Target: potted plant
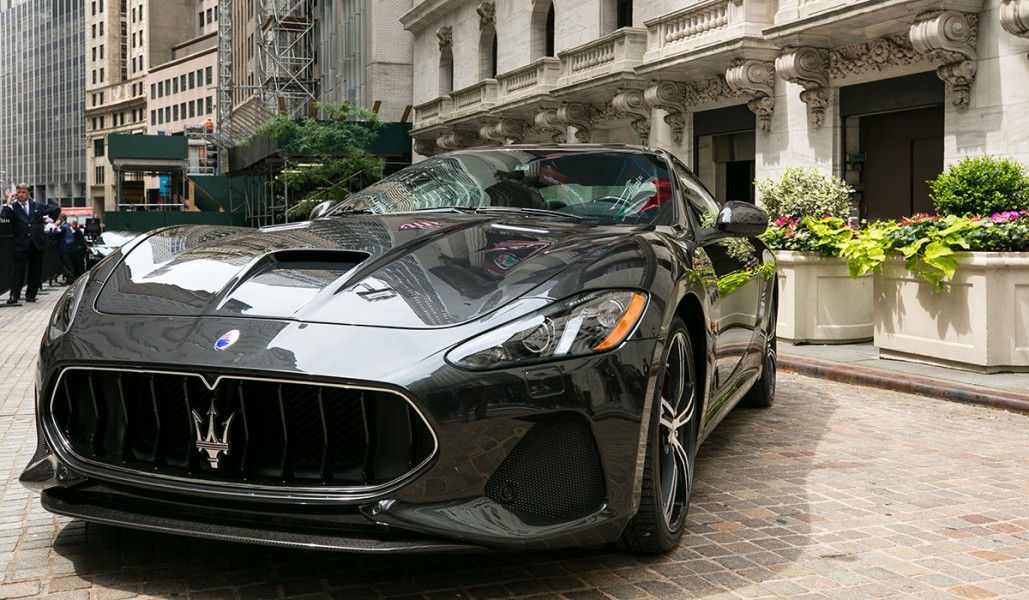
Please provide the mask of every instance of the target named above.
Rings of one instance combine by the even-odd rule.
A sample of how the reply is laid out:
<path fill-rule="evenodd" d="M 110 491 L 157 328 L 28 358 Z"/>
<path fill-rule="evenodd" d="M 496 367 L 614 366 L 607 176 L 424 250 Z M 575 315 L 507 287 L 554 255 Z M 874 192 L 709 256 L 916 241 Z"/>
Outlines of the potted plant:
<path fill-rule="evenodd" d="M 873 287 L 870 276 L 851 278 L 845 258 L 840 257 L 842 248 L 856 233 L 855 228 L 848 224 L 850 186 L 838 178 L 820 173 L 815 167 L 789 168 L 778 177 L 766 179 L 756 184 L 760 199 L 770 217 L 771 225 L 762 238 L 775 253 L 779 275 L 779 302 L 777 334 L 780 339 L 793 343 L 851 343 L 873 339 L 872 306 Z"/>
<path fill-rule="evenodd" d="M 855 276 L 875 271 L 875 344 L 883 357 L 905 359 L 987 372 L 1029 370 L 1029 177 L 1023 167 L 1014 161 L 987 156 L 962 159 L 931 182 L 931 196 L 938 214 L 868 224 L 857 237 L 844 243 L 843 251 Z"/>

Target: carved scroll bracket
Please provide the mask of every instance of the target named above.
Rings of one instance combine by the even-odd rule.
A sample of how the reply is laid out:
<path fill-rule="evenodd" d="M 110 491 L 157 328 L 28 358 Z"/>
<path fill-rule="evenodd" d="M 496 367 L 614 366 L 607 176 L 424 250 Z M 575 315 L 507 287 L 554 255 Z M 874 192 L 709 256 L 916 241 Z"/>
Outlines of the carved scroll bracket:
<path fill-rule="evenodd" d="M 800 99 L 807 105 L 810 112 L 809 121 L 811 126 L 819 128 L 824 124 L 824 118 L 830 95 L 830 83 L 828 75 L 828 52 L 824 49 L 809 47 L 788 48 L 775 60 L 775 71 L 786 80 L 804 87 L 804 91 L 800 95 Z"/>
<path fill-rule="evenodd" d="M 424 156 L 434 156 L 439 150 L 437 147 L 436 140 L 434 139 L 416 138 L 414 141 L 414 151 L 418 154 Z"/>
<path fill-rule="evenodd" d="M 485 124 L 479 129 L 479 135 L 483 139 L 504 144 L 521 142 L 525 137 L 526 124 L 523 120 L 511 118 L 501 118 L 494 122 Z"/>
<path fill-rule="evenodd" d="M 436 146 L 444 151 L 455 150 L 469 147 L 475 144 L 477 140 L 477 135 L 473 132 L 465 130 L 455 130 L 441 135 L 436 138 Z"/>
<path fill-rule="evenodd" d="M 733 61 L 726 73 L 725 78 L 728 85 L 734 91 L 751 96 L 747 104 L 748 108 L 756 115 L 759 129 L 765 132 L 769 132 L 771 128 L 771 120 L 774 109 L 774 87 L 775 65 L 771 62 L 750 59 Z"/>
<path fill-rule="evenodd" d="M 969 104 L 971 87 L 974 82 L 977 67 L 976 62 L 977 56 L 976 49 L 978 22 L 978 15 L 948 10 L 927 12 L 918 16 L 910 29 L 910 36 L 913 47 L 919 52 L 933 59 L 941 61 L 945 63 L 937 68 L 937 75 L 948 84 L 954 95 L 953 101 L 956 106 L 966 109 Z"/>
<path fill-rule="evenodd" d="M 535 114 L 534 121 L 534 128 L 550 134 L 551 138 L 554 143 L 562 143 L 566 142 L 567 136 L 567 129 L 564 123 L 558 119 L 558 109 L 549 108 L 540 110 Z"/>
<path fill-rule="evenodd" d="M 612 105 L 616 113 L 620 115 L 628 115 L 632 120 L 632 127 L 639 136 L 641 145 L 648 145 L 651 126 L 651 108 L 645 99 L 643 90 L 622 88 L 618 90 L 612 101 Z"/>
<path fill-rule="evenodd" d="M 573 103 L 563 103 L 561 107 L 557 110 L 557 120 L 567 125 L 573 126 L 576 130 L 575 135 L 577 141 L 581 143 L 589 143 L 591 140 L 591 132 L 593 124 L 596 121 L 598 113 L 597 109 L 591 105 L 571 102 Z"/>
<path fill-rule="evenodd" d="M 671 128 L 674 143 L 678 145 L 682 143 L 687 117 L 688 108 L 685 101 L 684 85 L 676 82 L 652 80 L 644 93 L 645 102 L 652 107 L 662 109 L 667 113 L 663 120 Z"/>

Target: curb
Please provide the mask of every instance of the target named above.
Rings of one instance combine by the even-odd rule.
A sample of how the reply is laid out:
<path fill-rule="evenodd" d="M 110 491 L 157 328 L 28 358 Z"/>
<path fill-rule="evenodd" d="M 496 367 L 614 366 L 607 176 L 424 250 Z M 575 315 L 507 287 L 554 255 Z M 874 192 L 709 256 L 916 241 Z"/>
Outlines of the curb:
<path fill-rule="evenodd" d="M 791 372 L 806 376 L 936 398 L 956 402 L 972 404 L 1029 415 L 1029 395 L 942 381 L 935 379 L 891 372 L 883 370 L 790 355 L 778 354 L 778 366 L 780 370 Z"/>

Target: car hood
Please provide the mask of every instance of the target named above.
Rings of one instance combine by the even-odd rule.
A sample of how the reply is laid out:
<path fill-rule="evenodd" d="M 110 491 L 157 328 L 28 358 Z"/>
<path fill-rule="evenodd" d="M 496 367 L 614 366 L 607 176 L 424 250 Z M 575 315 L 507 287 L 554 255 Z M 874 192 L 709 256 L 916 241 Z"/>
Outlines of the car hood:
<path fill-rule="evenodd" d="M 110 272 L 95 304 L 103 313 L 151 316 L 193 316 L 210 315 L 289 319 L 313 322 L 414 328 L 445 327 L 474 320 L 514 300 L 566 270 L 577 270 L 600 259 L 635 230 L 623 227 L 598 227 L 519 215 L 360 215 L 255 229 L 206 226 L 175 227 L 162 230 L 127 246 Z"/>

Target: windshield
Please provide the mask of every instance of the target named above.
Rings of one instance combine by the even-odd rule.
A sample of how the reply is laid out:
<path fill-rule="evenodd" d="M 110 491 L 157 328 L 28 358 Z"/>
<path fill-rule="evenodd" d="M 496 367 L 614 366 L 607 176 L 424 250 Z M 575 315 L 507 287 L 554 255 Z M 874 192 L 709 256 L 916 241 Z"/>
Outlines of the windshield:
<path fill-rule="evenodd" d="M 497 148 L 462 152 L 429 159 L 406 168 L 349 197 L 331 212 L 336 215 L 348 212 L 394 213 L 437 209 L 498 210 L 502 208 L 551 211 L 604 224 L 635 224 L 667 223 L 671 221 L 671 187 L 667 165 L 659 155 L 637 152 L 600 150 L 522 149 Z"/>

